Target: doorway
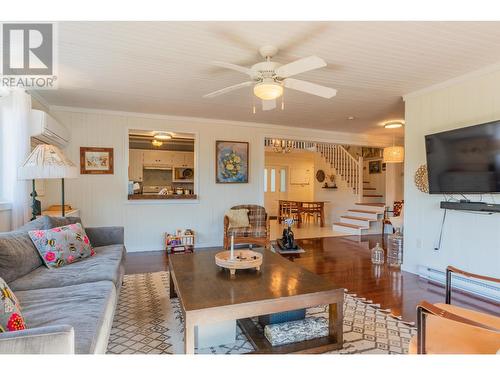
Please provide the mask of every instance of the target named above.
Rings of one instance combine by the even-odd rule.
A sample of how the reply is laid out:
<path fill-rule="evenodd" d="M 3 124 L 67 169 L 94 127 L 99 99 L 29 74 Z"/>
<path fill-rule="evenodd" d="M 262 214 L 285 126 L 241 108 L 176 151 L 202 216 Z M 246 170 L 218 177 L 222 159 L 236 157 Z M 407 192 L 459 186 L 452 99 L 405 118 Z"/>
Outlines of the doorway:
<path fill-rule="evenodd" d="M 286 200 L 288 197 L 288 167 L 283 165 L 271 164 L 265 165 L 264 172 L 264 204 L 267 211 L 271 218 L 274 218 L 278 216 L 279 204 L 279 200 Z"/>

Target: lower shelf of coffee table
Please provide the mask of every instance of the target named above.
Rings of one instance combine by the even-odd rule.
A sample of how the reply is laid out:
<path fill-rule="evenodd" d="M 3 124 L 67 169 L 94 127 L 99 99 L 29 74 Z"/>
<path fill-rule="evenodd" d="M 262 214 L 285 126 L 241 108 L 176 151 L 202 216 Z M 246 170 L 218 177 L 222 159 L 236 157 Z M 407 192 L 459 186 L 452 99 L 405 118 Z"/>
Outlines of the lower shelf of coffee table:
<path fill-rule="evenodd" d="M 329 336 L 295 343 L 277 346 L 272 346 L 261 331 L 256 326 L 254 322 L 249 318 L 237 320 L 237 322 L 243 332 L 249 340 L 255 351 L 248 354 L 287 354 L 291 353 L 316 354 L 340 349 L 343 345 L 338 343 L 334 337 Z"/>

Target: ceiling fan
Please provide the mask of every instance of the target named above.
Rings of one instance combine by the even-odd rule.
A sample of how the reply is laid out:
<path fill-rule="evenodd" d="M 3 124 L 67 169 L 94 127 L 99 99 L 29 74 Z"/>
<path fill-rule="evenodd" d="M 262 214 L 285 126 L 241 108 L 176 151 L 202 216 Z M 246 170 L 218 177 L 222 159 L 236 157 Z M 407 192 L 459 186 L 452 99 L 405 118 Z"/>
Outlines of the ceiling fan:
<path fill-rule="evenodd" d="M 274 46 L 262 46 L 259 51 L 265 61 L 257 63 L 249 68 L 225 62 L 214 61 L 213 65 L 237 71 L 248 75 L 251 80 L 215 91 L 205 95 L 203 97 L 210 98 L 230 92 L 245 87 L 253 86 L 253 91 L 255 95 L 262 100 L 262 110 L 271 110 L 276 108 L 276 99 L 283 95 L 284 87 L 329 99 L 336 95 L 337 90 L 306 81 L 296 79 L 291 77 L 309 71 L 321 68 L 327 65 L 325 61 L 319 57 L 315 56 L 306 57 L 284 65 L 270 60 L 274 57 L 279 50 Z"/>

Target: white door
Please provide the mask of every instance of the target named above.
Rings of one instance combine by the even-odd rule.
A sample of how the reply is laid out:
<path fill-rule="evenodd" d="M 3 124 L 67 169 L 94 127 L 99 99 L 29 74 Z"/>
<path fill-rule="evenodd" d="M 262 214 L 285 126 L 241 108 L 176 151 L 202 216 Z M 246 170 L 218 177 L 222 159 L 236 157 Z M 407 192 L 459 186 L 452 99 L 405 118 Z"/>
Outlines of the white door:
<path fill-rule="evenodd" d="M 286 166 L 272 165 L 266 165 L 264 169 L 264 190 L 265 198 L 264 200 L 267 213 L 271 216 L 278 216 L 279 204 L 279 200 L 287 200 L 288 188 L 288 169 Z"/>

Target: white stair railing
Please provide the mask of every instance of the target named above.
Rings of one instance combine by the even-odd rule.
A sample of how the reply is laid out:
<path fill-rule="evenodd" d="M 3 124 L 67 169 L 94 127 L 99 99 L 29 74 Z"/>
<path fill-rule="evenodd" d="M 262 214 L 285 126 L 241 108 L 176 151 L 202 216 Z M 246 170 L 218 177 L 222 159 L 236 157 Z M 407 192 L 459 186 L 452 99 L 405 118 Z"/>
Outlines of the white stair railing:
<path fill-rule="evenodd" d="M 358 197 L 358 201 L 362 203 L 363 187 L 363 158 L 359 157 L 357 161 L 341 144 L 317 143 L 316 146 L 317 150 L 331 167 L 335 169 L 337 172 Z"/>
<path fill-rule="evenodd" d="M 341 144 L 336 144 L 317 142 L 294 140 L 265 138 L 265 147 L 272 147 L 275 143 L 283 141 L 289 148 L 319 152 L 329 165 L 336 170 L 337 174 L 346 182 L 348 187 L 353 189 L 354 194 L 358 195 L 358 202 L 363 202 L 363 158 L 359 157 L 357 161 Z"/>

